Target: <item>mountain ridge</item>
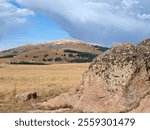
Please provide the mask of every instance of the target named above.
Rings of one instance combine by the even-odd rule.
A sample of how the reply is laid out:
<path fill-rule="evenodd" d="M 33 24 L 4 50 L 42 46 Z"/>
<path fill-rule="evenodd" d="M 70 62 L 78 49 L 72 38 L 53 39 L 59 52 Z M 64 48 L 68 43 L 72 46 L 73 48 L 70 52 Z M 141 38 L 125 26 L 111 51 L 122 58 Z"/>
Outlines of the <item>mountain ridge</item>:
<path fill-rule="evenodd" d="M 90 62 L 98 55 L 109 48 L 105 47 L 102 47 L 98 45 L 94 45 L 94 44 L 78 40 L 74 39 L 60 39 L 62 40 L 58 40 L 36 44 L 29 44 L 6 50 L 0 52 L 0 61 L 3 62 L 14 64 L 22 64 L 27 63 L 31 64 L 38 63 L 47 64 L 54 63 L 58 63 L 79 62 L 83 63 L 86 62 Z"/>

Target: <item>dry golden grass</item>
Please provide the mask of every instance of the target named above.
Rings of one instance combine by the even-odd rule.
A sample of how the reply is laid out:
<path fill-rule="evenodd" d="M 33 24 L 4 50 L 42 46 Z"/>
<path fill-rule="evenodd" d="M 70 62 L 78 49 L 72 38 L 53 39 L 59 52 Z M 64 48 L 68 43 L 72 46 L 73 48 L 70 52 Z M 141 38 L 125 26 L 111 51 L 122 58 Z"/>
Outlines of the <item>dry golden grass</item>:
<path fill-rule="evenodd" d="M 59 64 L 40 66 L 42 65 L 7 65 L 1 64 L 0 67 L 0 112 L 27 112 L 27 111 L 32 109 L 31 106 L 32 103 L 41 101 L 46 99 L 57 95 L 73 87 L 78 87 L 80 84 L 81 77 L 84 71 L 88 68 L 89 64 Z M 38 95 L 38 99 L 24 102 L 19 101 L 15 99 L 15 95 L 24 92 L 33 90 L 37 91 Z"/>

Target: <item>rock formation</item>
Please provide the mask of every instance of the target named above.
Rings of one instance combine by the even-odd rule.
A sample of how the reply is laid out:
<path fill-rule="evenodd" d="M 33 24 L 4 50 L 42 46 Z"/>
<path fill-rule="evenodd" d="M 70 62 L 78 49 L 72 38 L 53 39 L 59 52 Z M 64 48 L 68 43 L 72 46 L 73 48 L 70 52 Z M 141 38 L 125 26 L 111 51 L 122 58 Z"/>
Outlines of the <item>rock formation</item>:
<path fill-rule="evenodd" d="M 36 99 L 37 97 L 37 92 L 33 91 L 27 91 L 29 92 L 22 93 L 15 96 L 16 98 L 16 99 L 20 100 L 25 101 L 32 99 Z"/>
<path fill-rule="evenodd" d="M 59 96 L 42 103 L 37 104 L 37 106 L 43 106 L 51 108 L 67 108 L 65 106 L 71 106 L 68 108 L 72 109 L 79 110 L 83 112 L 150 112 L 150 39 L 148 39 L 135 46 L 128 43 L 115 45 L 109 50 L 100 55 L 96 58 L 94 60 L 89 67 L 89 68 L 83 75 L 81 85 L 79 89 L 62 94 Z"/>

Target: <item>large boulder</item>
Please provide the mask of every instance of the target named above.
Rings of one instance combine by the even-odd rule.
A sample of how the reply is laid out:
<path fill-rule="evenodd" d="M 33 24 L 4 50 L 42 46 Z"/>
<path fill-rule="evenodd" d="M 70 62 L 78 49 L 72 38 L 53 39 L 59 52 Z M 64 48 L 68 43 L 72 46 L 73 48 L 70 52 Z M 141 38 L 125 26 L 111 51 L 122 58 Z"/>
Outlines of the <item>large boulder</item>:
<path fill-rule="evenodd" d="M 69 92 L 49 100 L 46 102 L 40 104 L 41 107 L 45 105 L 53 108 L 57 108 L 57 109 L 65 104 L 65 106 L 71 106 L 70 108 L 84 112 L 150 112 L 150 40 L 143 40 L 139 45 L 132 45 L 128 43 L 115 45 L 109 50 L 98 56 L 91 64 L 88 69 L 83 75 L 81 85 L 79 89 L 73 92 Z"/>
<path fill-rule="evenodd" d="M 145 98 L 147 98 L 145 102 L 149 103 L 150 101 L 149 95 L 150 93 L 150 51 L 147 46 L 145 46 L 142 44 L 136 46 L 129 44 L 121 44 L 113 46 L 111 50 L 109 50 L 96 58 L 92 64 L 90 66 L 88 71 L 84 73 L 81 87 L 83 88 L 83 94 L 80 99 L 75 106 L 76 108 L 81 109 L 85 112 L 129 112 L 142 106 L 143 104 L 143 109 L 142 111 L 146 112 L 150 112 L 150 106 L 149 108 L 145 108 L 143 103 L 142 103 Z"/>

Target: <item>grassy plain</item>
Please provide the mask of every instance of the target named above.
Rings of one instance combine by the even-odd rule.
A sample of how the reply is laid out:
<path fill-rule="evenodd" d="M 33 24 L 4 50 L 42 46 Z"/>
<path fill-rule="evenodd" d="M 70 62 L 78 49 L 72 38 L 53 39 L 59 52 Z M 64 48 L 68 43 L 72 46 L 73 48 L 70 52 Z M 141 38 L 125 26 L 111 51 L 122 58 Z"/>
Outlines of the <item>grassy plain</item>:
<path fill-rule="evenodd" d="M 0 112 L 26 112 L 30 110 L 32 110 L 31 104 L 34 103 L 45 100 L 51 97 L 57 96 L 61 93 L 66 91 L 73 87 L 79 87 L 82 74 L 88 68 L 89 64 L 87 63 L 83 63 L 78 64 L 63 64 L 43 65 L 12 65 L 0 64 Z M 25 101 L 19 101 L 15 99 L 15 95 L 28 91 L 32 91 L 33 90 L 37 91 L 39 97 L 35 100 Z"/>

